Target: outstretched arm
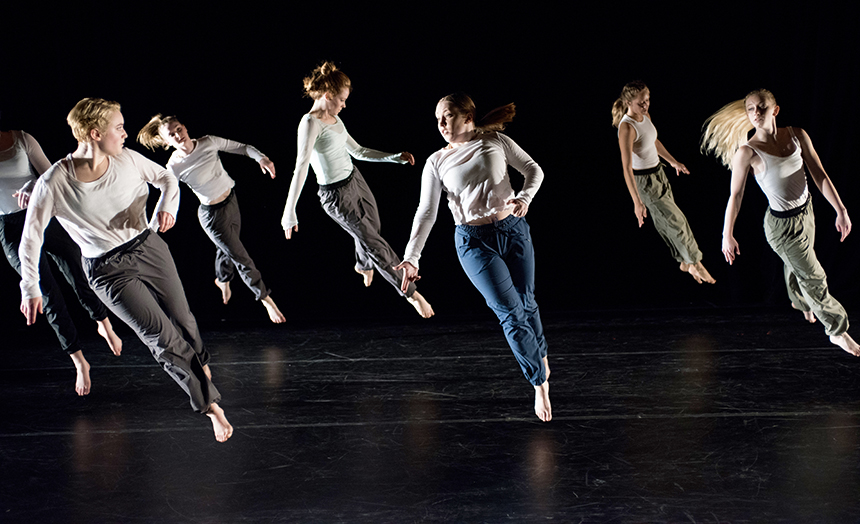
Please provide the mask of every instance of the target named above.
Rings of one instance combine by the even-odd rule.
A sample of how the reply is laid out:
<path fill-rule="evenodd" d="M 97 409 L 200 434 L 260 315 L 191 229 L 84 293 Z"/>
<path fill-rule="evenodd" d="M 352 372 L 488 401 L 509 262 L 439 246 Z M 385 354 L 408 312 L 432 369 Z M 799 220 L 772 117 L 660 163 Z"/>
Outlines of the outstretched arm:
<path fill-rule="evenodd" d="M 740 255 L 738 244 L 733 235 L 734 225 L 741 206 L 747 177 L 751 167 L 751 160 L 755 154 L 749 147 L 741 147 L 735 154 L 732 161 L 732 175 L 730 189 L 730 195 L 725 214 L 722 247 L 722 251 L 727 262 L 731 265 L 736 255 Z"/>
<path fill-rule="evenodd" d="M 811 140 L 805 131 L 799 128 L 794 128 L 796 135 L 800 141 L 802 157 L 809 170 L 810 175 L 818 188 L 837 213 L 836 224 L 836 229 L 841 235 L 840 241 L 844 241 L 850 232 L 852 225 L 846 209 L 841 200 L 831 180 L 825 171 L 819 157 L 812 144 Z"/>
<path fill-rule="evenodd" d="M 414 166 L 414 158 L 410 153 L 406 152 L 396 153 L 392 154 L 360 146 L 350 135 L 347 135 L 346 145 L 349 155 L 359 160 L 381 162 L 394 162 L 403 164 L 408 163 Z"/>
<path fill-rule="evenodd" d="M 268 172 L 271 178 L 275 179 L 275 168 L 273 162 L 265 155 L 256 148 L 250 145 L 219 137 L 210 135 L 209 137 L 220 151 L 247 156 L 258 162 L 263 173 Z"/>
<path fill-rule="evenodd" d="M 621 123 L 619 127 L 618 137 L 621 156 L 624 179 L 634 204 L 634 213 L 637 219 L 639 227 L 644 226 L 644 220 L 647 216 L 647 209 L 641 199 L 635 180 L 632 165 L 632 149 L 636 134 L 635 130 L 629 123 Z"/>
<path fill-rule="evenodd" d="M 655 145 L 659 156 L 668 162 L 676 171 L 676 175 L 680 175 L 681 173 L 688 174 L 690 173 L 686 166 L 674 159 L 674 157 L 668 152 L 658 138 L 655 142 Z"/>

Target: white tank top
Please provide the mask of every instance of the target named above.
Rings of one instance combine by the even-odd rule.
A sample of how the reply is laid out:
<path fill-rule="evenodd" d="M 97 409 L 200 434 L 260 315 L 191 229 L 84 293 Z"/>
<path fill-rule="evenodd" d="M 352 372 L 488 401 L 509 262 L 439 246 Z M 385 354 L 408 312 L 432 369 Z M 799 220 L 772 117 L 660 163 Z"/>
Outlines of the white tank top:
<path fill-rule="evenodd" d="M 657 139 L 657 131 L 655 127 L 648 116 L 644 116 L 643 121 L 639 122 L 625 114 L 619 124 L 626 122 L 633 126 L 636 133 L 636 138 L 633 144 L 632 168 L 636 170 L 642 170 L 656 167 L 660 161 L 655 144 Z"/>
<path fill-rule="evenodd" d="M 794 133 L 793 128 L 787 127 L 796 148 L 794 152 L 788 156 L 782 157 L 766 153 L 749 144 L 744 144 L 754 151 L 762 160 L 764 164 L 764 170 L 760 173 L 755 175 L 755 179 L 767 197 L 771 209 L 778 211 L 790 211 L 805 203 L 809 195 L 805 171 L 804 169 L 800 144 Z"/>

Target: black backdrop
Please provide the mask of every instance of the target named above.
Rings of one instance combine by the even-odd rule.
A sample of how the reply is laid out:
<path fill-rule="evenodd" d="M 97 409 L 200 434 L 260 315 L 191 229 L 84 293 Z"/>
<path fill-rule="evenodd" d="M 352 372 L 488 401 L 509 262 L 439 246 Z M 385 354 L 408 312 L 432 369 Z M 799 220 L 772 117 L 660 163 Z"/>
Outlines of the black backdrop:
<path fill-rule="evenodd" d="M 367 291 L 353 272 L 352 242 L 320 209 L 311 177 L 298 206 L 300 232 L 285 242 L 279 223 L 294 164 L 296 125 L 312 103 L 301 95 L 301 80 L 320 60 L 333 60 L 352 78 L 354 90 L 341 117 L 360 144 L 385 151 L 407 150 L 416 155 L 418 165 L 359 164 L 378 200 L 385 236 L 399 254 L 408 240 L 424 159 L 443 144 L 433 120 L 435 101 L 456 89 L 472 94 L 480 113 L 513 100 L 519 113 L 507 131 L 543 168 L 547 176 L 528 216 L 537 250 L 539 303 L 545 311 L 654 307 L 700 307 L 787 303 L 779 262 L 766 245 L 761 226 L 766 201 L 751 179 L 736 230 L 742 255 L 732 268 L 721 259 L 720 240 L 729 181 L 729 172 L 697 151 L 701 123 L 715 110 L 758 86 L 773 90 L 781 107 L 778 123 L 806 128 L 851 214 L 860 225 L 860 189 L 853 160 L 859 132 L 849 115 L 857 92 L 858 25 L 846 7 L 756 3 L 750 7 L 693 3 L 682 9 L 663 8 L 659 2 L 593 6 L 522 2 L 505 9 L 501 3 L 388 5 L 353 2 L 309 5 L 197 2 L 168 4 L 97 3 L 62 7 L 8 8 L 2 19 L 4 47 L 0 91 L 1 128 L 24 129 L 35 136 L 52 162 L 76 147 L 64 117 L 79 98 L 94 96 L 120 101 L 130 137 L 126 145 L 164 164 L 167 152 L 150 153 L 133 141 L 138 130 L 154 113 L 177 114 L 194 137 L 213 134 L 253 144 L 275 161 L 279 178 L 271 181 L 247 158 L 222 155 L 224 165 L 237 182 L 245 242 L 284 313 L 294 319 L 341 320 L 366 317 L 414 317 L 414 312 L 380 279 Z M 622 177 L 615 131 L 608 111 L 624 82 L 639 78 L 651 86 L 653 119 L 666 146 L 693 174 L 672 180 L 676 200 L 687 215 L 717 285 L 699 285 L 679 271 L 650 223 L 638 230 Z M 212 268 L 214 249 L 196 221 L 197 198 L 184 185 L 177 225 L 164 236 L 173 251 L 193 310 L 202 320 L 264 318 L 264 313 L 237 279 L 230 307 L 220 305 Z M 453 250 L 451 214 L 443 207 L 422 259 L 420 289 L 441 315 L 483 312 L 483 301 L 462 273 Z M 833 226 L 834 211 L 814 189 L 818 228 L 817 249 L 835 296 L 848 306 L 858 303 L 858 230 L 842 245 Z M 8 270 L 0 271 L 0 318 L 19 326 L 17 278 Z"/>

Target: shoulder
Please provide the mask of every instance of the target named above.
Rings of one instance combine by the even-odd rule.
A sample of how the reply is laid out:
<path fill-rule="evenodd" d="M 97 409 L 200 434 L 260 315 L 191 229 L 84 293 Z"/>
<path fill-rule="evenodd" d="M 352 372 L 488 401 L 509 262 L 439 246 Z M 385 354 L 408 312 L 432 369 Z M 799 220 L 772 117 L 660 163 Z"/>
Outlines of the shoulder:
<path fill-rule="evenodd" d="M 318 119 L 309 113 L 302 116 L 298 127 L 300 131 L 305 129 L 305 132 L 309 132 L 318 133 L 322 126 L 322 122 Z"/>

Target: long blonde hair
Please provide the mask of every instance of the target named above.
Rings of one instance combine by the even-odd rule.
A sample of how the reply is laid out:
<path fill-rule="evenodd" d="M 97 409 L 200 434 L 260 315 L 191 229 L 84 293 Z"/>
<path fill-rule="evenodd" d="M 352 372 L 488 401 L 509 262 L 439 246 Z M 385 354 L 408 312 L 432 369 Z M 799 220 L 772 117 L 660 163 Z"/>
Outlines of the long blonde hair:
<path fill-rule="evenodd" d="M 453 111 L 457 114 L 462 115 L 471 115 L 477 133 L 481 134 L 493 131 L 501 131 L 505 129 L 505 124 L 511 122 L 516 113 L 515 104 L 511 103 L 495 108 L 488 113 L 479 121 L 476 117 L 476 106 L 470 97 L 466 93 L 458 92 L 443 97 L 439 102 L 449 102 Z"/>
<path fill-rule="evenodd" d="M 641 91 L 649 89 L 642 81 L 636 80 L 625 84 L 618 99 L 613 103 L 611 111 L 612 113 L 612 123 L 614 127 L 618 127 L 623 117 L 626 113 L 630 103 Z"/>
<path fill-rule="evenodd" d="M 175 116 L 171 116 L 163 117 L 160 113 L 151 118 L 149 122 L 140 130 L 137 136 L 137 141 L 149 149 L 154 151 L 158 146 L 166 150 L 170 147 L 161 135 L 160 131 L 161 127 L 175 121 L 179 122 Z"/>
<path fill-rule="evenodd" d="M 749 133 L 754 127 L 746 113 L 746 101 L 752 96 L 759 96 L 776 104 L 774 95 L 766 89 L 759 89 L 748 93 L 744 99 L 734 101 L 724 106 L 708 118 L 703 125 L 704 130 L 700 147 L 703 154 L 713 153 L 725 167 L 731 168 L 731 161 L 738 148 L 747 142 Z"/>

